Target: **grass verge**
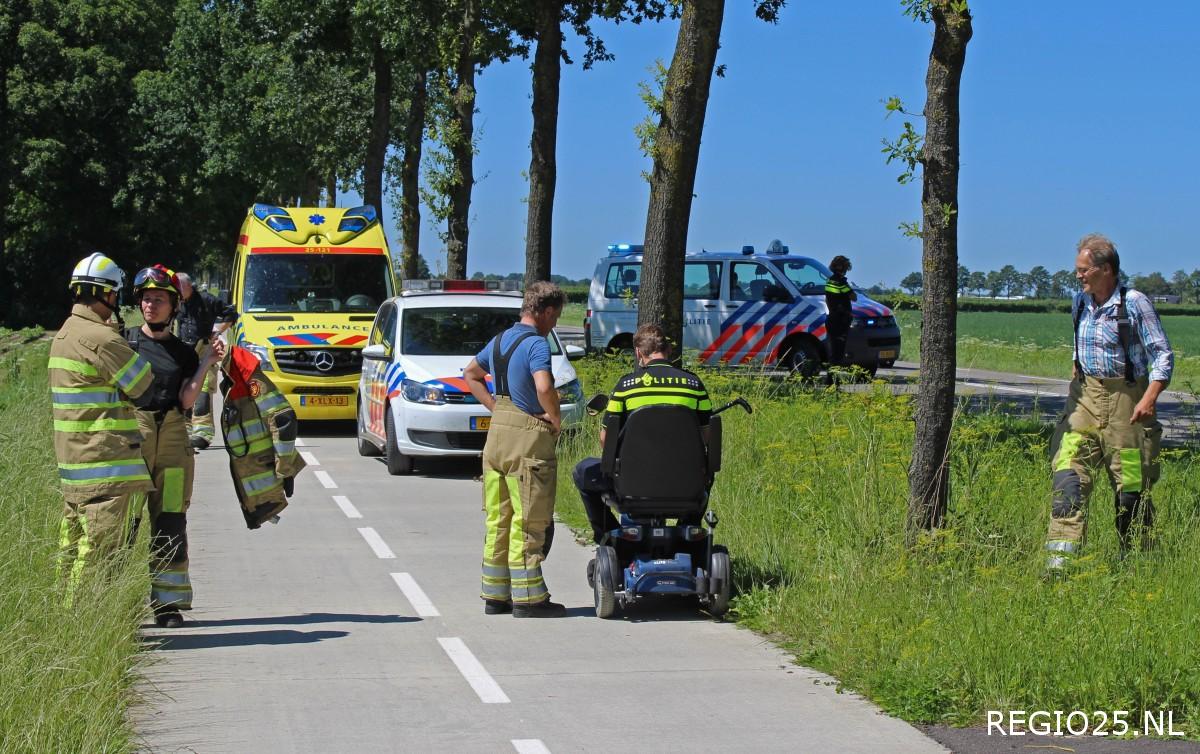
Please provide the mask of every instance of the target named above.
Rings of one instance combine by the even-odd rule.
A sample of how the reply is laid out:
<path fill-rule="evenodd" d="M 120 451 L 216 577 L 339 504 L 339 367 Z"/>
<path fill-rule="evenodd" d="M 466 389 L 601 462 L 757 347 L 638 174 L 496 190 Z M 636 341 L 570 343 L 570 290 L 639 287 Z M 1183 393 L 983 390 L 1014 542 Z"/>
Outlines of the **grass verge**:
<path fill-rule="evenodd" d="M 144 615 L 146 581 L 144 547 L 113 568 L 102 586 L 78 593 L 73 608 L 67 608 L 53 570 L 62 502 L 54 467 L 46 368 L 48 345 L 44 342 L 28 344 L 0 355 L 0 488 L 4 491 L 0 505 L 0 752 L 131 752 L 137 744 L 127 717 L 140 647 L 136 630 Z"/>
<path fill-rule="evenodd" d="M 963 725 L 983 722 L 988 709 L 1132 710 L 1131 719 L 1142 720 L 1142 711 L 1169 710 L 1191 737 L 1200 720 L 1200 575 L 1193 555 L 1200 547 L 1200 467 L 1193 449 L 1167 451 L 1155 500 L 1158 508 L 1157 547 L 1118 561 L 1110 494 L 1105 487 L 1093 493 L 1089 541 L 1079 569 L 1063 584 L 1043 584 L 1041 548 L 1049 517 L 1048 426 L 995 414 L 958 417 L 954 433 L 952 500 L 946 528 L 910 549 L 903 537 L 912 428 L 910 400 L 882 390 L 872 393 L 811 392 L 742 375 L 701 373 L 717 401 L 744 394 L 756 408 L 752 417 L 733 411 L 724 422 L 724 460 L 710 502 L 721 518 L 716 537 L 731 549 L 738 592 L 734 614 L 741 624 L 773 636 L 803 663 L 827 672 L 905 720 Z M 566 522 L 579 527 L 586 521 L 569 476 L 575 461 L 598 450 L 594 424 L 564 443 L 560 452 L 558 509 Z M 588 393 L 609 389 L 627 365 L 610 358 L 576 361 Z"/>

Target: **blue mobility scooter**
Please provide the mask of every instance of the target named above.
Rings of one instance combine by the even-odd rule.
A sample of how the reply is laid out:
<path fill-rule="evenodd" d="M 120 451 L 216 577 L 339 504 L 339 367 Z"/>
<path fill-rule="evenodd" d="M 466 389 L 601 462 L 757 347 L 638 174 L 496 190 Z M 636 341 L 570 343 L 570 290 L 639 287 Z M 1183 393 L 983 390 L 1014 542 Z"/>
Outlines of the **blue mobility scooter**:
<path fill-rule="evenodd" d="M 695 596 L 711 616 L 720 617 L 728 610 L 731 591 L 730 555 L 723 546 L 713 544 L 713 531 L 719 520 L 713 511 L 706 512 L 709 492 L 721 462 L 721 420 L 716 414 L 738 405 L 751 414 L 752 408 L 742 397 L 712 412 L 706 448 L 695 412 L 682 406 L 654 405 L 633 410 L 622 423 L 619 417 L 608 416 L 605 425 L 607 439 L 602 455 L 602 470 L 612 478 L 614 493 L 604 495 L 606 503 L 619 514 L 619 527 L 607 533 L 598 547 L 592 581 L 596 614 L 601 618 L 611 618 L 616 612 L 648 596 Z"/>

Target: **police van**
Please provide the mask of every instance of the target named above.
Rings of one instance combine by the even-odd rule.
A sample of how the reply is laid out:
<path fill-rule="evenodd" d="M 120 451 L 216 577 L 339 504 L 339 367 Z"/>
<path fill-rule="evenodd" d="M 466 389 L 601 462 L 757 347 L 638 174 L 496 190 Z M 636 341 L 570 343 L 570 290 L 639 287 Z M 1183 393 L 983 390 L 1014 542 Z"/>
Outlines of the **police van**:
<path fill-rule="evenodd" d="M 761 363 L 812 375 L 831 358 L 825 326 L 827 312 L 823 284 L 832 275 L 825 265 L 812 258 L 791 254 L 786 246 L 773 242 L 766 253 L 757 253 L 753 246 L 744 246 L 740 252 L 690 252 L 684 259 L 683 346 L 699 352 L 698 361 L 709 365 Z M 590 287 L 584 331 L 587 349 L 630 349 L 637 322 L 643 246 L 615 243 L 598 263 Z M 891 367 L 899 355 L 901 335 L 891 310 L 858 290 L 846 350 L 847 362 L 874 374 L 878 367 Z"/>
<path fill-rule="evenodd" d="M 400 294 L 382 303 L 362 354 L 363 366 L 358 391 L 357 445 L 362 456 L 385 455 L 390 474 L 407 474 L 413 470 L 414 458 L 436 456 L 480 456 L 490 424 L 490 414 L 471 394 L 462 374 L 468 364 L 495 336 L 519 321 L 523 295 L 518 291 L 501 291 L 499 281 L 407 280 Z M 563 427 L 579 422 L 584 411 L 582 388 L 570 360 L 584 356 L 583 348 L 563 345 L 554 331 L 545 337 L 550 351 L 553 380 L 559 395 Z M 489 374 L 488 387 L 494 391 Z"/>

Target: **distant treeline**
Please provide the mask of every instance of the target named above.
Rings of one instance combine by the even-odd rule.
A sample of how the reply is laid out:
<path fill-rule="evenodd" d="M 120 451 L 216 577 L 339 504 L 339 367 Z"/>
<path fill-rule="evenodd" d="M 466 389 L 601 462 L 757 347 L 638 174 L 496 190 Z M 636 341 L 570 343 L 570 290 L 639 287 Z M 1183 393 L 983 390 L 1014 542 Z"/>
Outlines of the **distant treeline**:
<path fill-rule="evenodd" d="M 960 264 L 958 270 L 958 287 L 960 296 L 974 295 L 995 298 L 1002 296 L 1009 298 L 1017 297 L 1039 299 L 1067 299 L 1080 289 L 1073 271 L 1068 270 L 1050 271 L 1041 265 L 1035 266 L 1028 272 L 1021 272 L 1011 265 L 990 272 L 972 271 Z M 1200 303 L 1200 267 L 1189 273 L 1182 269 L 1175 271 L 1169 280 L 1159 271 L 1144 275 L 1137 274 L 1131 277 L 1122 270 L 1120 283 L 1149 295 L 1174 295 L 1180 297 L 1180 303 Z M 923 285 L 922 272 L 914 271 L 900 281 L 900 288 L 914 296 L 921 292 Z M 885 295 L 890 291 L 880 285 L 870 289 L 873 294 Z M 1043 311 L 1052 310 L 1040 306 L 1027 311 Z"/>
<path fill-rule="evenodd" d="M 1055 312 L 1070 313 L 1071 298 L 1053 299 L 997 299 L 977 297 L 960 297 L 957 306 L 959 312 L 1008 312 L 1012 313 L 1035 312 Z M 921 298 L 916 295 L 892 292 L 886 293 L 871 294 L 874 299 L 895 310 L 920 310 Z M 1165 316 L 1174 315 L 1200 316 L 1200 305 L 1188 304 L 1156 303 L 1155 308 L 1158 313 Z"/>

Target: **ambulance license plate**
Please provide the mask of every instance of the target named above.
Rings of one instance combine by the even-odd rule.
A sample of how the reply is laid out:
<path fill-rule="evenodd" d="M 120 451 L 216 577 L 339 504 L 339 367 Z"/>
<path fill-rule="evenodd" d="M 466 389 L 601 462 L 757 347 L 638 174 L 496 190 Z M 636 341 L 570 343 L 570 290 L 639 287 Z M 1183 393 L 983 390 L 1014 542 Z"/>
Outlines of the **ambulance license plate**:
<path fill-rule="evenodd" d="M 487 431 L 490 427 L 490 423 L 491 417 L 470 417 L 470 430 Z"/>
<path fill-rule="evenodd" d="M 303 406 L 323 406 L 346 407 L 349 405 L 349 396 L 300 396 L 300 404 Z"/>
<path fill-rule="evenodd" d="M 895 359 L 897 356 L 897 352 L 894 350 L 883 350 L 878 352 L 878 358 L 883 360 L 890 359 Z"/>

